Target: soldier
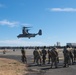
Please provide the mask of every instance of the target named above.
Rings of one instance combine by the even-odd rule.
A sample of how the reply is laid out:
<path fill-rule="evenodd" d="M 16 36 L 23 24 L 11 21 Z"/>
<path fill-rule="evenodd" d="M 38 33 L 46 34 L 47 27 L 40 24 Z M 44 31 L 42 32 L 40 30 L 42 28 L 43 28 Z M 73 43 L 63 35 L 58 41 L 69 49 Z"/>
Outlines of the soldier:
<path fill-rule="evenodd" d="M 45 49 L 46 47 L 44 45 L 42 52 L 42 56 L 43 64 L 45 64 L 46 56 L 47 53 Z"/>
<path fill-rule="evenodd" d="M 34 63 L 36 63 L 37 57 L 37 47 L 35 47 L 35 50 L 33 52 L 34 59 Z"/>
<path fill-rule="evenodd" d="M 55 68 L 59 67 L 57 66 L 57 62 L 58 54 L 55 47 L 51 50 L 51 63 L 52 61 L 51 65 L 51 69 L 54 63 Z"/>
<path fill-rule="evenodd" d="M 50 50 L 51 52 L 50 46 L 47 53 L 48 53 L 48 64 L 50 64 L 51 57 L 51 53 Z"/>
<path fill-rule="evenodd" d="M 25 63 L 26 62 L 27 64 L 27 61 L 25 51 L 23 46 L 21 50 L 22 56 L 22 62 Z"/>
<path fill-rule="evenodd" d="M 72 64 L 74 64 L 73 56 L 73 52 L 72 51 L 74 50 L 70 49 L 69 52 L 70 60 L 70 64 L 74 65 Z"/>
<path fill-rule="evenodd" d="M 3 54 L 7 53 L 6 52 L 5 48 L 3 51 Z"/>
<path fill-rule="evenodd" d="M 73 51 L 74 57 L 74 63 L 76 59 L 76 50 L 75 47 Z"/>
<path fill-rule="evenodd" d="M 34 64 L 36 61 L 37 65 L 39 65 L 39 62 L 41 65 L 41 58 L 40 54 L 39 47 L 36 47 L 33 53 L 34 57 Z"/>
<path fill-rule="evenodd" d="M 69 67 L 69 52 L 65 46 L 63 51 L 64 59 L 64 66 L 62 67 Z"/>
<path fill-rule="evenodd" d="M 39 49 L 39 47 L 37 47 L 38 54 L 37 57 L 38 64 L 42 65 L 41 64 L 41 59 L 42 53 Z"/>
<path fill-rule="evenodd" d="M 57 61 L 59 64 L 59 57 L 58 55 L 57 57 Z M 59 52 L 59 51 L 56 47 L 56 50 L 59 56 Z"/>

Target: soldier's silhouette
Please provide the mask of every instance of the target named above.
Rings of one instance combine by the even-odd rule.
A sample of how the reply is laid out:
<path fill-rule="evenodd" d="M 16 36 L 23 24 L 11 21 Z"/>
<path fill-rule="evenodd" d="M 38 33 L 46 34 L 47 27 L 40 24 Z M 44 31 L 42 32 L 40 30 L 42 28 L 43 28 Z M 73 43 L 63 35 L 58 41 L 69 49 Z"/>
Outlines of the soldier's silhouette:
<path fill-rule="evenodd" d="M 47 53 L 48 53 L 48 64 L 50 64 L 51 58 L 51 51 L 50 46 Z"/>
<path fill-rule="evenodd" d="M 55 47 L 51 50 L 51 68 L 53 67 L 53 63 L 56 69 L 58 67 L 57 62 L 58 54 Z"/>
<path fill-rule="evenodd" d="M 69 67 L 69 60 L 70 56 L 69 55 L 69 50 L 68 52 L 67 47 L 64 47 L 63 53 L 64 57 L 64 66 L 62 67 Z"/>
<path fill-rule="evenodd" d="M 42 50 L 42 56 L 43 64 L 45 64 L 46 56 L 47 53 L 45 49 L 47 47 L 44 46 Z"/>
<path fill-rule="evenodd" d="M 21 50 L 22 56 L 21 55 L 22 59 L 21 57 L 23 63 L 26 63 L 24 62 L 28 63 L 27 62 L 25 51 L 23 46 Z"/>

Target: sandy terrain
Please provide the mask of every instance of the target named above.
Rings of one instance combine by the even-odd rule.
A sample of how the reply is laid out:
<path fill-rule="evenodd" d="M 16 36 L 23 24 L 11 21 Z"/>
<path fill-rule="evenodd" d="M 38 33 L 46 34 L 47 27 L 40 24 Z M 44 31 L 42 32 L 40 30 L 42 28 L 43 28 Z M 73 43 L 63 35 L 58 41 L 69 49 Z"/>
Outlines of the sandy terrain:
<path fill-rule="evenodd" d="M 26 65 L 19 62 L 15 60 L 3 58 L 0 58 L 0 75 L 23 75 L 27 73 L 26 69 Z"/>

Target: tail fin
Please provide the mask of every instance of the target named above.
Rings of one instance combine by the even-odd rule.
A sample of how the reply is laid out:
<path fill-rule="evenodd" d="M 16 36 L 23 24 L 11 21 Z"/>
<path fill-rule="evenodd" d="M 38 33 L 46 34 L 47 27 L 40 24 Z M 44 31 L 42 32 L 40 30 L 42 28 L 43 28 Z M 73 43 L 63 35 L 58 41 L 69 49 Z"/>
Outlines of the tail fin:
<path fill-rule="evenodd" d="M 40 35 L 42 35 L 42 30 L 40 29 L 38 33 Z"/>

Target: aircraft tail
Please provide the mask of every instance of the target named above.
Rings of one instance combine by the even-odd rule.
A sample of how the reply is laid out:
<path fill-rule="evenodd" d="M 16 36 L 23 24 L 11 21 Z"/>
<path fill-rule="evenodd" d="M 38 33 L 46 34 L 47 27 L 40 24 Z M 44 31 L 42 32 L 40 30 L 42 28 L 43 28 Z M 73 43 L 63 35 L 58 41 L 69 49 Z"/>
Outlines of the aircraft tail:
<path fill-rule="evenodd" d="M 42 30 L 40 29 L 38 33 L 40 35 L 42 35 Z"/>

